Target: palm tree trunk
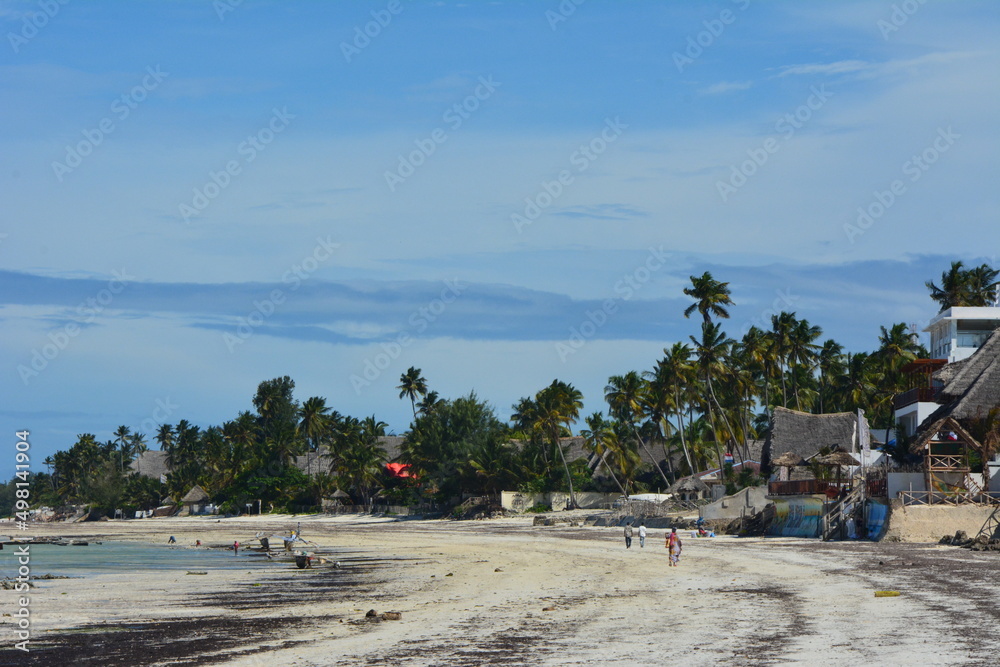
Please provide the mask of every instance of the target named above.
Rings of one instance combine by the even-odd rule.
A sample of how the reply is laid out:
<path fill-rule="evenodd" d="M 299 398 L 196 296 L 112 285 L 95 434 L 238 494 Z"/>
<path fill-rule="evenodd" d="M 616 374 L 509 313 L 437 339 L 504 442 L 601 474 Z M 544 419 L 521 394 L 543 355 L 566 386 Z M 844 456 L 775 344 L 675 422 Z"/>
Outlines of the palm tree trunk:
<path fill-rule="evenodd" d="M 578 508 L 573 487 L 570 471 L 562 449 L 558 442 L 558 434 L 556 434 L 553 441 L 562 461 L 567 479 L 570 497 L 571 509 L 575 509 Z"/>
<path fill-rule="evenodd" d="M 622 486 L 610 465 L 606 462 L 606 457 L 608 450 L 605 446 L 605 450 L 602 454 L 601 458 L 601 462 L 612 477 L 616 485 L 622 493 L 622 494 L 628 500 L 628 494 L 623 486 Z"/>
<path fill-rule="evenodd" d="M 694 469 L 689 451 L 686 442 L 686 438 L 684 428 L 683 412 L 680 408 L 680 403 L 679 392 L 675 385 L 675 408 L 678 419 L 682 446 L 689 469 L 692 474 L 694 473 Z"/>
<path fill-rule="evenodd" d="M 667 488 L 671 485 L 659 464 L 654 457 L 639 434 L 633 422 L 632 425 L 632 429 L 637 441 L 653 462 L 657 470 L 660 474 Z"/>

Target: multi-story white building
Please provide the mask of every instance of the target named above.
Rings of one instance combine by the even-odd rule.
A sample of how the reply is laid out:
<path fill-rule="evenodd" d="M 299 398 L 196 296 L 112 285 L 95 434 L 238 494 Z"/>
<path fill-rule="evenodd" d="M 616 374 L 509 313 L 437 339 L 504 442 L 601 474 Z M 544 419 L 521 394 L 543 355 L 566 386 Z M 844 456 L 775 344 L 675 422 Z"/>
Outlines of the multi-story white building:
<path fill-rule="evenodd" d="M 894 397 L 895 423 L 902 424 L 905 435 L 912 436 L 923 421 L 940 407 L 936 399 L 943 383 L 940 379 L 934 379 L 934 374 L 946 365 L 965 360 L 978 350 L 994 331 L 1000 327 L 1000 307 L 952 307 L 942 311 L 935 316 L 924 330 L 930 334 L 930 359 L 913 361 L 902 369 L 913 378 L 912 389 Z"/>
<path fill-rule="evenodd" d="M 941 312 L 933 318 L 924 330 L 930 334 L 930 356 L 934 359 L 944 359 L 950 363 L 968 358 L 982 345 L 992 332 L 1000 326 L 1000 307 L 952 307 Z"/>

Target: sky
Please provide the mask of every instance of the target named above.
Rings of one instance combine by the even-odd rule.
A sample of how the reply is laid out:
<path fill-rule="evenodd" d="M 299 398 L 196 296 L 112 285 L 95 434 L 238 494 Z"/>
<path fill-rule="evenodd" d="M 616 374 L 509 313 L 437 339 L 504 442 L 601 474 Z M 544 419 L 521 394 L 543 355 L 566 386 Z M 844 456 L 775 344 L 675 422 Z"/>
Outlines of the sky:
<path fill-rule="evenodd" d="M 12 445 L 17 431 L 29 429 L 33 467 L 86 432 L 106 441 L 120 424 L 151 437 L 161 423 L 220 424 L 249 408 L 259 382 L 288 374 L 300 400 L 319 395 L 340 413 L 380 418 L 401 435 L 413 416 L 396 389 L 401 374 L 415 365 L 444 399 L 475 392 L 507 419 L 513 403 L 559 378 L 584 392 L 584 414 L 601 410 L 608 376 L 652 368 L 665 347 L 698 332 L 698 320 L 684 318 L 684 286 L 706 270 L 731 287 L 734 304 L 724 329 L 735 338 L 780 310 L 795 312 L 855 352 L 876 348 L 879 327 L 903 321 L 919 331 L 937 311 L 924 286 L 956 261 L 996 264 L 1000 4 L 991 1 L 695 2 L 426 2 L 411 0 L 364 2 L 0 0 L 0 360 L 0 428 Z M 14 447 L 0 451 L 0 479 L 14 473 Z"/>

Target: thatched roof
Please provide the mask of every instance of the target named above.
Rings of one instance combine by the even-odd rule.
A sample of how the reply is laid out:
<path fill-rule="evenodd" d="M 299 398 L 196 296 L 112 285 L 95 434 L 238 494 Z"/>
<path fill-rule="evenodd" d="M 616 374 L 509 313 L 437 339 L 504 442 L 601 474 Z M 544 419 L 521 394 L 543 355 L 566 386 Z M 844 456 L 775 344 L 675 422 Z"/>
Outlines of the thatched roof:
<path fill-rule="evenodd" d="M 768 468 L 772 466 L 772 452 L 790 452 L 806 459 L 813 457 L 822 449 L 837 445 L 848 452 L 857 448 L 857 417 L 855 413 L 810 414 L 779 407 L 775 407 L 770 432 L 764 447 L 762 464 Z M 864 426 L 868 426 L 865 419 Z"/>
<path fill-rule="evenodd" d="M 857 466 L 861 464 L 852 454 L 846 451 L 840 450 L 812 459 L 816 462 L 822 465 L 851 466 Z"/>
<path fill-rule="evenodd" d="M 793 452 L 789 451 L 782 454 L 771 461 L 772 466 L 794 467 L 799 466 L 806 465 L 806 462 L 804 458 Z"/>
<path fill-rule="evenodd" d="M 680 479 L 671 486 L 669 490 L 670 493 L 687 492 L 706 492 L 710 491 L 709 486 L 696 477 L 689 476 Z"/>
<path fill-rule="evenodd" d="M 337 489 L 330 497 L 335 499 L 350 498 L 350 495 L 341 489 Z"/>
<path fill-rule="evenodd" d="M 202 503 L 209 500 L 209 496 L 200 485 L 194 485 L 189 491 L 180 501 L 185 504 L 192 503 L 190 504 Z"/>
<path fill-rule="evenodd" d="M 130 464 L 130 468 L 133 472 L 142 476 L 158 480 L 163 476 L 168 474 L 171 470 L 167 463 L 167 456 L 166 452 L 155 450 L 150 450 L 144 452 L 135 458 Z"/>
<path fill-rule="evenodd" d="M 402 455 L 402 446 L 405 440 L 405 436 L 382 436 L 378 438 L 378 443 L 386 454 L 386 462 L 394 462 Z"/>
<path fill-rule="evenodd" d="M 983 345 L 967 359 L 944 367 L 935 377 L 948 378 L 937 399 L 942 406 L 928 417 L 921 427 L 921 431 L 947 416 L 960 420 L 974 419 L 986 416 L 991 410 L 1000 407 L 1000 329 L 993 332 Z"/>
<path fill-rule="evenodd" d="M 954 432 L 958 439 L 977 449 L 982 450 L 982 446 L 954 417 L 946 416 L 937 420 L 919 432 L 910 445 L 910 452 L 914 454 L 923 454 L 931 441 L 937 439 L 941 432 Z"/>

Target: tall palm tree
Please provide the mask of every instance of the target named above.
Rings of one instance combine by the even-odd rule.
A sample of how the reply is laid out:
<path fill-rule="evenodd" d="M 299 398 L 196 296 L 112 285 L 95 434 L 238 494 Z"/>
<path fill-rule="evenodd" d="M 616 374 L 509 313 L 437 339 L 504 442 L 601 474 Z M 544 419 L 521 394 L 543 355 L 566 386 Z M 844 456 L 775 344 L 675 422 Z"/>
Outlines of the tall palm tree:
<path fill-rule="evenodd" d="M 794 326 L 789 333 L 788 344 L 788 361 L 791 368 L 799 367 L 810 368 L 815 360 L 818 347 L 814 342 L 822 333 L 822 329 L 818 326 L 812 325 L 805 319 L 796 321 Z M 797 374 L 792 372 L 792 389 L 795 400 L 796 409 L 801 411 L 798 389 Z"/>
<path fill-rule="evenodd" d="M 555 379 L 549 386 L 538 392 L 535 401 L 537 408 L 534 428 L 547 436 L 551 444 L 559 454 L 563 464 L 569 490 L 571 507 L 578 507 L 573 486 L 571 473 L 563 449 L 559 443 L 561 432 L 564 427 L 568 429 L 570 424 L 578 418 L 582 403 L 582 394 L 570 384 Z"/>
<path fill-rule="evenodd" d="M 722 332 L 720 325 L 705 321 L 702 325 L 702 336 L 700 340 L 692 336 L 690 338 L 695 347 L 695 355 L 707 389 L 707 394 L 705 399 L 711 432 L 715 435 L 714 440 L 719 467 L 722 468 L 724 463 L 721 449 L 719 445 L 718 430 L 714 417 L 716 413 L 721 417 L 729 434 L 733 433 L 731 428 L 714 391 L 713 378 L 717 378 L 723 375 L 725 371 L 724 363 L 733 341 Z"/>
<path fill-rule="evenodd" d="M 684 310 L 685 317 L 689 317 L 696 310 L 701 314 L 705 323 L 710 323 L 712 315 L 725 319 L 730 316 L 726 307 L 733 305 L 730 296 L 729 283 L 723 283 L 716 280 L 712 277 L 711 273 L 706 271 L 701 277 L 690 276 L 692 287 L 683 289 L 684 294 L 693 298 L 697 301 Z"/>
<path fill-rule="evenodd" d="M 1000 272 L 985 263 L 972 269 L 967 272 L 965 281 L 968 294 L 968 306 L 979 307 L 986 307 L 994 305 L 998 298 L 997 288 L 999 284 L 997 278 Z"/>
<path fill-rule="evenodd" d="M 420 369 L 411 366 L 409 369 L 400 376 L 400 385 L 396 388 L 400 391 L 399 398 L 408 397 L 411 401 L 411 406 L 413 413 L 414 419 L 416 419 L 416 398 L 425 396 L 428 390 L 426 380 L 422 377 Z"/>
<path fill-rule="evenodd" d="M 772 327 L 770 334 L 772 346 L 771 354 L 778 361 L 782 393 L 782 406 L 787 408 L 786 371 L 793 333 L 797 323 L 794 313 L 782 312 L 771 317 Z"/>
<path fill-rule="evenodd" d="M 584 420 L 588 429 L 582 429 L 579 434 L 585 439 L 585 447 L 595 455 L 599 457 L 600 462 L 610 474 L 623 496 L 628 497 L 628 493 L 619 481 L 607 459 L 612 450 L 611 446 L 612 440 L 610 427 L 605 421 L 601 413 L 595 412 Z"/>
<path fill-rule="evenodd" d="M 926 281 L 925 285 L 930 292 L 931 299 L 938 303 L 942 311 L 954 306 L 964 306 L 969 299 L 968 288 L 968 277 L 962 261 L 953 261 L 949 270 L 942 273 L 941 278 L 941 286 L 939 287 L 932 281 Z"/>
<path fill-rule="evenodd" d="M 840 374 L 843 368 L 843 346 L 832 339 L 828 339 L 823 344 L 818 353 L 818 368 L 820 376 L 819 405 L 819 413 L 823 414 L 825 410 L 824 400 L 832 378 Z"/>
<path fill-rule="evenodd" d="M 637 430 L 636 423 L 645 411 L 648 403 L 648 383 L 635 371 L 630 371 L 622 376 L 614 376 L 610 377 L 604 391 L 611 414 L 619 421 L 629 426 L 635 438 L 636 443 L 641 446 L 654 465 L 664 481 L 665 487 L 669 487 L 670 483 L 655 457 L 649 450 L 644 440 Z"/>
<path fill-rule="evenodd" d="M 665 356 L 657 364 L 656 370 L 652 374 L 651 382 L 661 386 L 664 390 L 669 391 L 672 397 L 671 405 L 678 423 L 678 431 L 683 452 L 690 471 L 695 472 L 692 458 L 686 441 L 683 411 L 682 387 L 694 385 L 696 373 L 695 367 L 691 362 L 692 349 L 682 342 L 675 342 L 670 349 L 664 349 Z"/>
<path fill-rule="evenodd" d="M 298 427 L 299 433 L 309 442 L 309 451 L 317 451 L 321 440 L 327 431 L 327 419 L 330 409 L 325 403 L 325 399 L 321 397 L 311 397 L 304 402 L 299 409 L 299 422 Z"/>

